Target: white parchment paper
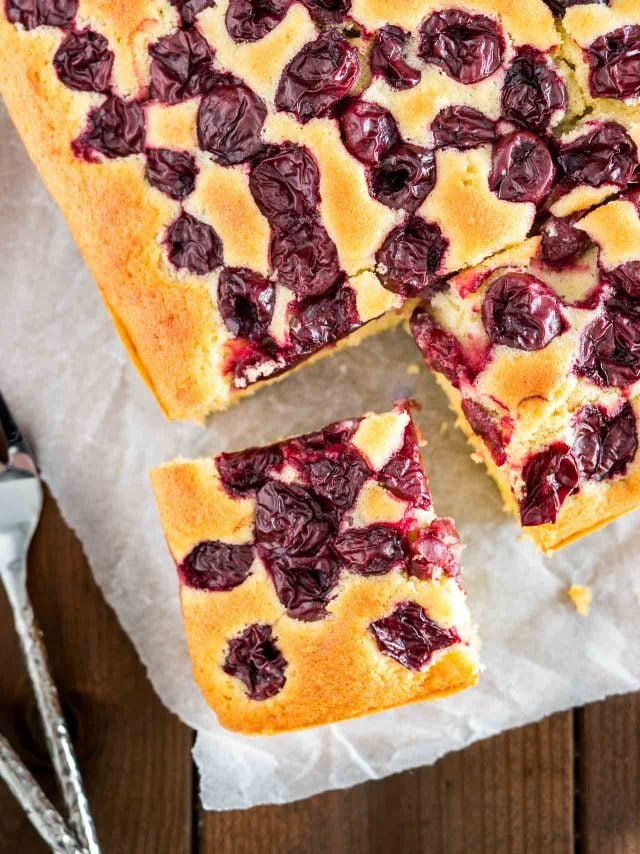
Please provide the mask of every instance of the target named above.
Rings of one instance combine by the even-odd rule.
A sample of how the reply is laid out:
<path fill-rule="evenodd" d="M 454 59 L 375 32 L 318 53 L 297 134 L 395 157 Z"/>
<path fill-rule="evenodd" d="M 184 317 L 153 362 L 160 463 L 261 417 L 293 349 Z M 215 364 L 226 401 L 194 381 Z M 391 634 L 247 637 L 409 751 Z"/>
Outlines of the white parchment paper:
<path fill-rule="evenodd" d="M 205 808 L 224 809 L 295 800 L 329 788 L 343 787 L 434 761 L 446 752 L 561 709 L 640 687 L 640 628 L 639 515 L 630 515 L 548 561 L 519 539 L 517 527 L 501 510 L 497 492 L 481 467 L 474 464 L 437 387 L 427 373 L 407 374 L 407 366 L 420 360 L 409 336 L 397 329 L 306 370 L 211 420 L 207 429 L 166 423 L 127 357 L 58 210 L 45 191 L 0 104 L 0 227 L 1 299 L 0 314 L 0 387 L 34 444 L 44 474 L 69 524 L 78 532 L 100 586 L 138 650 L 154 686 L 165 704 L 198 732 L 195 750 Z M 192 680 L 178 603 L 176 576 L 161 533 L 147 479 L 149 468 L 178 454 L 189 456 L 236 448 L 319 427 L 336 419 L 388 407 L 395 397 L 415 396 L 424 406 L 417 419 L 429 443 L 424 454 L 438 511 L 455 517 L 465 543 L 465 573 L 470 605 L 482 635 L 485 670 L 478 688 L 434 705 L 423 704 L 300 734 L 251 739 L 221 730 Z M 590 585 L 595 597 L 588 618 L 578 617 L 565 592 L 572 581 Z"/>

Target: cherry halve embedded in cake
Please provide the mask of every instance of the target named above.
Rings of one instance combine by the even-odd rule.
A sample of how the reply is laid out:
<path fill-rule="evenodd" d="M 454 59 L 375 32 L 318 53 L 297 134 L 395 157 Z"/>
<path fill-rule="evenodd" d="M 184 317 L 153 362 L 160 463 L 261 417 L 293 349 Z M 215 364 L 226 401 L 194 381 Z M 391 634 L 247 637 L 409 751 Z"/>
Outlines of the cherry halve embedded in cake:
<path fill-rule="evenodd" d="M 517 514 L 528 535 L 543 551 L 553 551 L 640 505 L 640 456 L 638 452 L 638 420 L 640 413 L 640 201 L 637 194 L 612 201 L 581 217 L 558 218 L 550 214 L 542 224 L 539 235 L 450 280 L 448 287 L 412 315 L 411 330 L 428 366 L 434 370 L 475 449 L 481 454 L 501 491 L 507 507 Z"/>
<path fill-rule="evenodd" d="M 183 614 L 196 681 L 224 726 L 247 733 L 272 733 L 336 721 L 415 701 L 433 699 L 474 685 L 479 665 L 460 570 L 461 544 L 452 520 L 435 515 L 410 413 L 404 404 L 390 412 L 341 421 L 322 430 L 271 445 L 194 461 L 178 460 L 155 469 L 151 475 L 165 535 L 177 565 Z"/>
<path fill-rule="evenodd" d="M 200 418 L 309 360 L 395 323 L 447 276 L 527 238 L 541 209 L 565 218 L 639 182 L 634 80 L 637 65 L 633 15 L 621 0 L 601 8 L 618 19 L 625 33 L 592 50 L 596 90 L 617 90 L 624 113 L 595 111 L 577 127 L 585 106 L 556 14 L 568 8 L 562 24 L 578 38 L 578 15 L 602 15 L 597 5 L 577 7 L 573 2 L 485 0 L 480 4 L 359 0 L 150 0 L 106 3 L 101 0 L 3 0 L 0 10 L 0 90 L 45 181 L 63 209 L 131 355 L 169 418 Z"/>

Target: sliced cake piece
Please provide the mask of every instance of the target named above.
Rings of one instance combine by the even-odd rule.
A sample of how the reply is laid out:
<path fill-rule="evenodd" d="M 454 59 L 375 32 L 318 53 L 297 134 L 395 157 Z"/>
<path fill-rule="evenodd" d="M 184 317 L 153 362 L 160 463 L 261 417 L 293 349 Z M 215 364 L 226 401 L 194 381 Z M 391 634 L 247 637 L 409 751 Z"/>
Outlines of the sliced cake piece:
<path fill-rule="evenodd" d="M 542 234 L 450 280 L 448 286 L 414 314 L 410 325 L 417 344 L 458 413 L 460 423 L 499 485 L 507 507 L 514 511 L 535 543 L 549 553 L 640 505 L 640 457 L 637 453 L 640 380 L 640 216 L 637 198 L 629 197 L 607 203 L 579 219 L 550 217 L 542 227 Z"/>
<path fill-rule="evenodd" d="M 477 655 L 460 570 L 461 545 L 452 520 L 435 515 L 420 456 L 416 432 L 406 405 L 399 405 L 392 411 L 339 422 L 315 433 L 267 446 L 195 461 L 173 461 L 153 471 L 151 477 L 166 538 L 178 570 L 184 622 L 197 684 L 225 727 L 246 733 L 267 734 L 328 723 L 420 700 L 434 699 L 476 684 L 478 670 Z"/>

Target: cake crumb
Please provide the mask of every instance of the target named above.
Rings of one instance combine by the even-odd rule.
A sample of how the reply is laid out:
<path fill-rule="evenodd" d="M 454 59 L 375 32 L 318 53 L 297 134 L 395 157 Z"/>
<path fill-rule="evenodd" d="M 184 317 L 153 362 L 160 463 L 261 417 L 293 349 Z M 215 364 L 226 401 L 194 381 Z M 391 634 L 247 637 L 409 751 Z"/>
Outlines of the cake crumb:
<path fill-rule="evenodd" d="M 414 363 L 408 365 L 406 369 L 406 373 L 409 375 L 415 375 L 419 374 L 420 370 L 420 368 L 418 364 Z"/>
<path fill-rule="evenodd" d="M 479 453 L 475 452 L 472 452 L 470 456 L 471 456 L 472 461 L 476 463 L 477 464 L 482 464 L 483 460 Z"/>
<path fill-rule="evenodd" d="M 572 584 L 570 588 L 568 589 L 567 594 L 572 601 L 577 611 L 580 615 L 585 616 L 589 613 L 592 599 L 592 594 L 590 588 L 580 585 Z"/>
<path fill-rule="evenodd" d="M 440 425 L 440 431 L 439 431 L 442 436 L 446 435 L 449 429 L 449 422 L 443 420 Z"/>

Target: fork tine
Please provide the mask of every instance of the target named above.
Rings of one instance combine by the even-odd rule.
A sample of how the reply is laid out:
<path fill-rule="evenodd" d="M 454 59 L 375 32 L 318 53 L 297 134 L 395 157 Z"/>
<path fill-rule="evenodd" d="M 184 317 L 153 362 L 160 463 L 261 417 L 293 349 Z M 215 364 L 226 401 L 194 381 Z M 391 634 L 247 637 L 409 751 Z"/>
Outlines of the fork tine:
<path fill-rule="evenodd" d="M 32 462 L 35 470 L 35 461 L 29 445 L 15 421 L 4 398 L 0 391 L 0 430 L 4 435 L 7 446 L 7 451 L 10 463 L 14 463 L 14 457 L 19 454 L 28 457 Z"/>

